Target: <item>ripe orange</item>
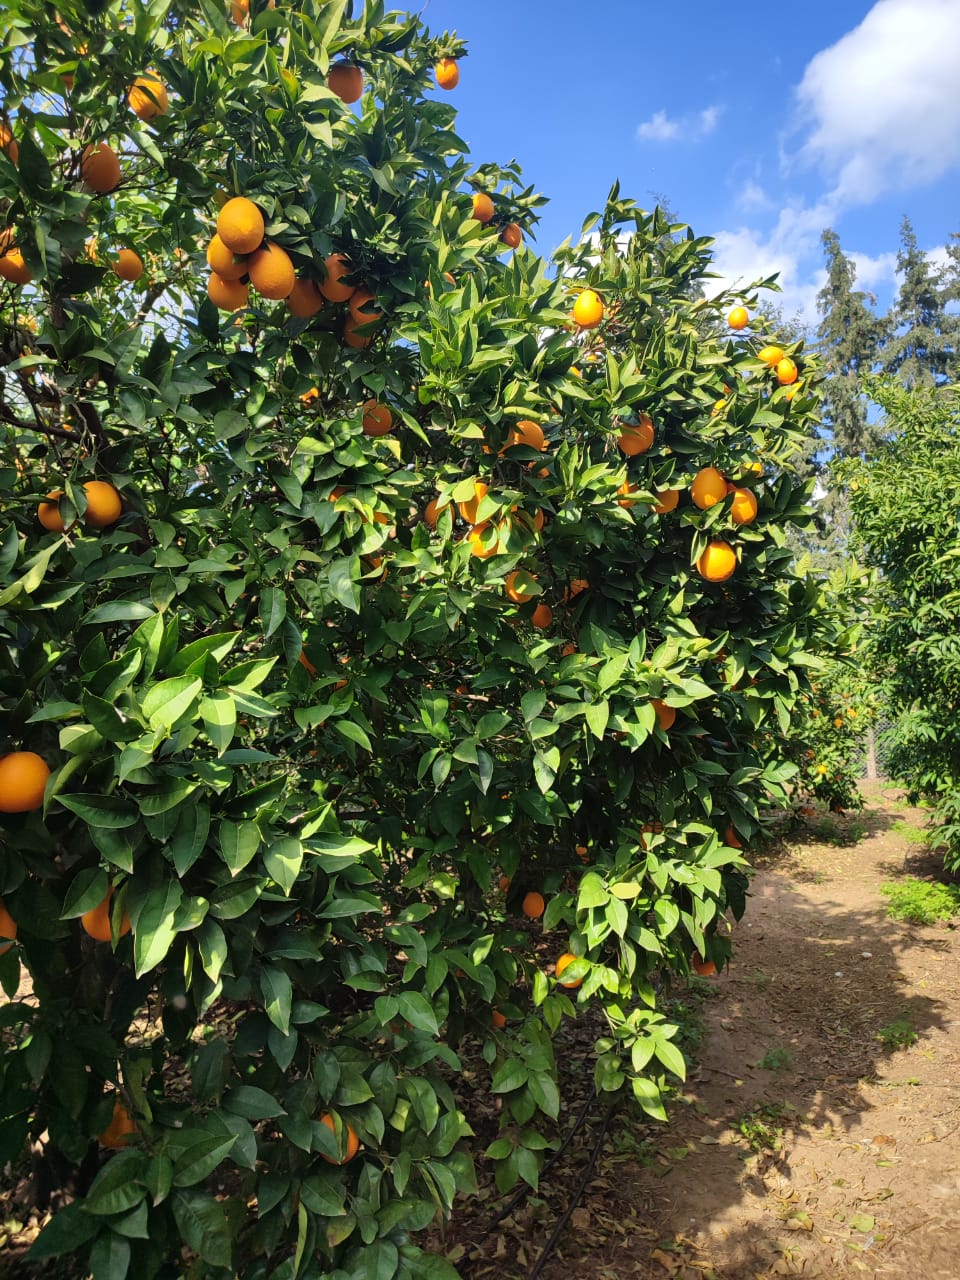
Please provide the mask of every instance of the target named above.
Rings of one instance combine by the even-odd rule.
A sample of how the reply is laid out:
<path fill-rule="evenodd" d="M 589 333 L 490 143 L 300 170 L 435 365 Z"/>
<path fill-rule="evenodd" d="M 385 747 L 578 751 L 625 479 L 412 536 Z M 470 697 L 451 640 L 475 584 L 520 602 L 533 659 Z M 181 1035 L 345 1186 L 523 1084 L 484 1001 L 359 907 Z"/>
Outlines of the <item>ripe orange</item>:
<path fill-rule="evenodd" d="M 504 874 L 500 876 L 498 883 L 499 890 L 506 893 L 509 889 L 511 882 L 510 878 Z"/>
<path fill-rule="evenodd" d="M 0 937 L 12 940 L 0 945 L 0 956 L 6 954 L 13 945 L 13 940 L 17 938 L 18 927 L 6 907 L 4 901 L 0 898 Z"/>
<path fill-rule="evenodd" d="M 677 508 L 680 496 L 680 491 L 676 489 L 667 489 L 663 490 L 659 490 L 657 494 L 659 501 L 653 508 L 654 512 L 661 514 L 669 513 Z"/>
<path fill-rule="evenodd" d="M 101 142 L 87 147 L 83 153 L 81 161 L 81 172 L 83 179 L 92 190 L 100 194 L 110 193 L 119 185 L 121 177 L 120 163 L 116 154 L 108 144 Z"/>
<path fill-rule="evenodd" d="M 0 151 L 5 152 L 13 165 L 17 166 L 19 157 L 19 147 L 11 131 L 7 125 L 0 121 Z"/>
<path fill-rule="evenodd" d="M 286 299 L 293 290 L 296 279 L 293 263 L 284 249 L 272 242 L 268 241 L 251 255 L 248 262 L 248 273 L 251 283 L 263 297 L 272 300 Z"/>
<path fill-rule="evenodd" d="M 630 509 L 634 506 L 636 499 L 630 496 L 638 492 L 638 486 L 632 484 L 627 480 L 618 488 L 617 492 L 622 495 L 617 501 L 619 506 L 626 509 Z"/>
<path fill-rule="evenodd" d="M 752 523 L 756 517 L 758 510 L 757 498 L 750 489 L 740 488 L 733 489 L 734 495 L 731 510 L 731 517 L 735 524 L 739 525 Z"/>
<path fill-rule="evenodd" d="M 555 966 L 555 972 L 559 985 L 569 989 L 575 989 L 582 985 L 583 979 L 569 979 L 566 981 L 562 981 L 562 974 L 578 957 L 573 954 L 568 952 L 561 955 L 558 959 Z"/>
<path fill-rule="evenodd" d="M 500 237 L 501 242 L 505 244 L 512 249 L 517 249 L 522 242 L 523 237 L 521 228 L 516 222 L 509 222 L 502 229 Z"/>
<path fill-rule="evenodd" d="M 476 558 L 485 559 L 497 554 L 499 547 L 499 540 L 495 539 L 484 546 L 485 536 L 490 528 L 490 522 L 485 522 L 474 526 L 467 535 L 467 539 L 470 545 L 471 555 Z"/>
<path fill-rule="evenodd" d="M 244 26 L 249 18 L 249 8 L 250 0 L 232 0 L 231 9 L 231 18 L 234 24 L 238 26 Z"/>
<path fill-rule="evenodd" d="M 216 231 L 222 243 L 235 254 L 251 254 L 260 246 L 264 238 L 265 226 L 263 216 L 254 202 L 242 195 L 227 200 L 218 213 Z"/>
<path fill-rule="evenodd" d="M 505 586 L 505 593 L 509 599 L 515 603 L 522 604 L 533 598 L 535 593 L 531 590 L 527 589 L 524 584 L 516 584 L 520 571 L 515 570 L 507 576 Z"/>
<path fill-rule="evenodd" d="M 310 279 L 300 278 L 295 281 L 292 291 L 286 300 L 286 306 L 294 317 L 300 319 L 311 318 L 319 313 L 325 305 L 325 300 L 316 282 Z"/>
<path fill-rule="evenodd" d="M 677 713 L 676 708 L 668 705 L 663 701 L 659 699 L 652 699 L 651 704 L 654 708 L 658 726 L 663 732 L 667 732 L 672 727 L 676 720 Z"/>
<path fill-rule="evenodd" d="M 367 325 L 369 321 L 361 321 L 349 314 L 344 322 L 343 333 L 343 340 L 346 345 L 355 348 L 363 349 L 370 346 L 374 339 L 374 334 L 357 333 L 358 329 Z"/>
<path fill-rule="evenodd" d="M 135 78 L 134 82 L 127 95 L 128 104 L 136 116 L 142 121 L 147 122 L 168 111 L 168 94 L 163 82 L 155 72 L 149 72 Z"/>
<path fill-rule="evenodd" d="M 723 500 L 726 495 L 726 481 L 722 474 L 715 467 L 705 467 L 700 470 L 694 479 L 690 491 L 692 500 L 696 506 L 703 510 Z"/>
<path fill-rule="evenodd" d="M 108 1127 L 100 1134 L 98 1140 L 100 1145 L 109 1149 L 119 1149 L 129 1145 L 127 1139 L 138 1132 L 138 1127 L 123 1102 L 119 1098 L 114 1101 L 113 1115 Z"/>
<path fill-rule="evenodd" d="M 729 823 L 724 835 L 724 843 L 730 847 L 737 849 L 742 849 L 742 844 L 733 825 Z"/>
<path fill-rule="evenodd" d="M 784 352 L 779 346 L 773 345 L 767 345 L 758 352 L 758 359 L 772 369 L 784 358 Z"/>
<path fill-rule="evenodd" d="M 456 59 L 443 58 L 436 64 L 435 73 L 438 86 L 447 91 L 453 90 L 459 82 L 460 74 Z"/>
<path fill-rule="evenodd" d="M 531 617 L 531 622 L 534 627 L 543 630 L 547 629 L 551 624 L 553 620 L 553 611 L 548 605 L 541 603 L 535 609 Z"/>
<path fill-rule="evenodd" d="M 545 911 L 545 901 L 542 895 L 536 891 L 530 891 L 525 896 L 522 903 L 522 910 L 524 915 L 533 920 L 541 918 Z"/>
<path fill-rule="evenodd" d="M 484 224 L 490 222 L 494 215 L 495 210 L 493 202 L 490 196 L 484 192 L 475 192 L 472 198 L 472 215 L 474 219 Z"/>
<path fill-rule="evenodd" d="M 518 445 L 522 445 L 542 452 L 547 446 L 543 429 L 536 423 L 530 420 L 519 420 L 510 434 L 504 447 L 505 449 Z"/>
<path fill-rule="evenodd" d="M 383 312 L 376 304 L 375 294 L 365 285 L 360 285 L 354 291 L 349 301 L 348 308 L 350 315 L 359 323 L 369 323 L 382 318 Z"/>
<path fill-rule="evenodd" d="M 628 456 L 637 456 L 646 452 L 653 446 L 655 435 L 652 420 L 644 412 L 640 417 L 640 421 L 636 424 L 627 424 L 618 438 L 618 446 L 623 453 Z"/>
<path fill-rule="evenodd" d="M 349 1162 L 357 1155 L 360 1146 L 358 1135 L 349 1122 L 343 1122 L 346 1140 L 345 1150 L 342 1136 L 338 1141 L 340 1160 L 321 1153 L 324 1160 L 330 1164 L 343 1165 Z M 336 1135 L 336 1126 L 332 1114 L 328 1112 L 320 1117 L 320 1123 L 326 1126 Z"/>
<path fill-rule="evenodd" d="M 39 809 L 43 803 L 45 786 L 51 771 L 41 756 L 32 751 L 15 751 L 0 758 L 0 813 L 24 813 Z"/>
<path fill-rule="evenodd" d="M 83 487 L 87 498 L 87 506 L 83 517 L 86 524 L 96 528 L 104 528 L 116 522 L 122 513 L 122 501 L 116 488 L 108 482 L 95 480 L 84 483 Z"/>
<path fill-rule="evenodd" d="M 63 518 L 60 512 L 58 503 L 64 492 L 58 489 L 47 494 L 47 500 L 39 503 L 37 510 L 38 520 L 45 529 L 55 532 L 63 532 L 65 528 Z"/>
<path fill-rule="evenodd" d="M 711 960 L 705 960 L 701 957 L 699 952 L 694 952 L 691 959 L 692 966 L 698 975 L 703 976 L 714 976 L 717 972 L 716 964 Z"/>
<path fill-rule="evenodd" d="M 563 599 L 565 603 L 571 601 L 584 591 L 590 588 L 589 580 L 578 578 L 571 580 L 568 587 L 564 592 Z"/>
<path fill-rule="evenodd" d="M 457 503 L 461 518 L 468 524 L 476 524 L 478 507 L 488 491 L 488 486 L 481 481 L 474 481 L 474 496 L 466 501 Z"/>
<path fill-rule="evenodd" d="M 312 678 L 316 678 L 317 674 L 317 669 L 307 656 L 306 651 L 302 649 L 297 661 L 304 667 Z"/>
<path fill-rule="evenodd" d="M 236 280 L 227 280 L 213 271 L 209 277 L 207 291 L 209 299 L 221 310 L 232 312 L 245 308 L 248 304 L 249 284 Z"/>
<path fill-rule="evenodd" d="M 776 373 L 777 379 L 780 385 L 787 386 L 796 382 L 798 377 L 798 369 L 796 363 L 788 357 L 785 357 L 776 364 Z"/>
<path fill-rule="evenodd" d="M 327 79 L 327 87 L 346 104 L 352 104 L 359 100 L 362 95 L 364 86 L 364 79 L 362 69 L 354 64 L 345 61 L 337 63 L 330 67 Z"/>
<path fill-rule="evenodd" d="M 715 582 L 724 582 L 732 576 L 737 566 L 736 552 L 727 542 L 718 539 L 710 542 L 696 562 L 697 571 L 708 581 Z"/>
<path fill-rule="evenodd" d="M 219 235 L 215 233 L 208 244 L 206 252 L 206 260 L 211 270 L 227 281 L 235 281 L 241 278 L 247 271 L 247 261 L 245 256 L 238 256 L 224 244 Z"/>
<path fill-rule="evenodd" d="M 842 717 L 839 716 L 835 718 L 834 723 L 836 728 L 842 728 L 844 724 L 844 721 Z"/>
<path fill-rule="evenodd" d="M 368 399 L 363 405 L 362 429 L 364 434 L 370 437 L 380 437 L 389 433 L 393 425 L 393 416 L 390 408 L 374 399 Z"/>
<path fill-rule="evenodd" d="M 581 292 L 575 301 L 573 309 L 573 320 L 582 328 L 594 328 L 602 321 L 604 313 L 604 304 L 599 294 L 590 288 Z"/>
<path fill-rule="evenodd" d="M 114 273 L 122 280 L 132 282 L 138 280 L 143 273 L 144 268 L 142 260 L 136 252 L 126 247 L 118 251 L 117 259 L 113 264 Z"/>
<path fill-rule="evenodd" d="M 504 1028 L 507 1024 L 507 1018 L 498 1010 L 494 1008 L 491 1012 L 491 1024 L 494 1028 L 499 1030 Z"/>
<path fill-rule="evenodd" d="M 10 246 L 5 249 L 0 257 L 0 276 L 17 285 L 24 285 L 30 283 L 33 278 L 32 273 L 26 263 L 21 250 L 15 246 Z"/>
<path fill-rule="evenodd" d="M 589 854 L 588 847 L 584 845 L 578 845 L 574 847 L 576 855 L 580 861 L 585 863 L 589 862 Z"/>
<path fill-rule="evenodd" d="M 423 517 L 425 522 L 430 528 L 435 529 L 442 511 L 449 505 L 449 501 L 445 500 L 442 504 L 438 496 L 428 502 L 424 510 Z"/>
<path fill-rule="evenodd" d="M 576 644 L 571 641 L 564 645 L 561 651 L 561 656 L 566 657 L 577 653 L 578 651 Z"/>
<path fill-rule="evenodd" d="M 95 940 L 108 942 L 112 939 L 110 906 L 113 894 L 112 885 L 105 896 L 98 905 L 85 913 L 81 917 L 81 925 L 85 932 Z M 124 936 L 130 932 L 131 924 L 128 914 L 124 911 L 118 936 Z"/>
<path fill-rule="evenodd" d="M 352 269 L 344 254 L 334 253 L 326 258 L 324 264 L 326 275 L 324 280 L 318 286 L 321 293 L 329 301 L 336 303 L 344 302 L 351 298 L 355 291 L 355 286 L 343 283 L 344 277 L 350 274 Z"/>
<path fill-rule="evenodd" d="M 748 311 L 742 306 L 737 306 L 730 311 L 728 318 L 728 324 L 731 329 L 738 331 L 743 329 L 748 325 L 750 317 Z"/>

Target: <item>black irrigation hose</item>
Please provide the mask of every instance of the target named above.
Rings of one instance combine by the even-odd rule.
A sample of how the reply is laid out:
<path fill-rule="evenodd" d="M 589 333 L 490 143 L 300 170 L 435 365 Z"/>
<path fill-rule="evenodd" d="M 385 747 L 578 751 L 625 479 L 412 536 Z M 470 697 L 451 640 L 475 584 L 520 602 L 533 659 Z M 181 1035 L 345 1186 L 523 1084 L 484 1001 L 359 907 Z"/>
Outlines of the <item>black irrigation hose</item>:
<path fill-rule="evenodd" d="M 558 1220 L 551 1235 L 542 1250 L 536 1262 L 527 1274 L 526 1280 L 536 1280 L 560 1237 L 593 1175 L 593 1171 L 603 1143 L 608 1125 L 614 1109 L 613 1107 L 608 1107 L 586 1169 L 575 1194 L 570 1201 L 565 1211 Z"/>

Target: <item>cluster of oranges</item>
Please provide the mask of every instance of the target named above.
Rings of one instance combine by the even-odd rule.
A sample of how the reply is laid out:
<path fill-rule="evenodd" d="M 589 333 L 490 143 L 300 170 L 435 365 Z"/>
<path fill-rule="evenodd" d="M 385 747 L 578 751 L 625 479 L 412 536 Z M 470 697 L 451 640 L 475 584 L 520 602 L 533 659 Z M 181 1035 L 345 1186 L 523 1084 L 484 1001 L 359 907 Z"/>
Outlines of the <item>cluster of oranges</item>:
<path fill-rule="evenodd" d="M 111 526 L 120 518 L 123 508 L 120 494 L 112 484 L 105 481 L 94 480 L 84 483 L 83 488 L 86 499 L 86 508 L 83 515 L 84 523 L 92 528 L 99 529 Z M 67 528 L 59 502 L 64 496 L 64 490 L 58 489 L 47 494 L 46 498 L 38 505 L 37 516 L 41 525 L 49 531 L 61 533 Z"/>

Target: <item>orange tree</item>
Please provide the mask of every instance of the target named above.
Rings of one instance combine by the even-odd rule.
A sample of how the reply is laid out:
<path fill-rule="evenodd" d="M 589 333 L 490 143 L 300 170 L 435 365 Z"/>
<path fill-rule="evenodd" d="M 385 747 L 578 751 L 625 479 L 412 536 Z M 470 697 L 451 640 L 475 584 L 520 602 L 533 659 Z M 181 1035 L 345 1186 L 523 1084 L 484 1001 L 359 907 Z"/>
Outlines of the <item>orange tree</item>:
<path fill-rule="evenodd" d="M 0 305 L 3 529 L 0 551 L 0 868 L 4 1052 L 0 1074 L 0 1155 L 11 1163 L 35 1143 L 39 1186 L 71 1194 L 32 1247 L 34 1261 L 71 1254 L 97 1278 L 453 1275 L 415 1246 L 415 1234 L 474 1185 L 469 1123 L 454 1092 L 464 1050 L 479 1045 L 503 1104 L 500 1135 L 486 1153 L 502 1186 L 535 1181 L 560 1110 L 552 1036 L 588 1001 L 610 1028 L 597 1045 L 596 1083 L 662 1117 L 662 1088 L 684 1065 L 656 996 L 656 972 L 728 957 L 723 914 L 744 909 L 743 845 L 794 772 L 780 750 L 812 642 L 833 624 L 813 611 L 819 589 L 793 572 L 784 530 L 808 515 L 789 469 L 816 405 L 812 362 L 725 311 L 757 297 L 704 299 L 710 243 L 613 194 L 551 267 L 522 245 L 539 201 L 513 168 L 469 167 L 449 103 L 463 44 L 371 3 L 358 18 L 348 1 L 61 5 L 12 0 L 2 56 Z"/>

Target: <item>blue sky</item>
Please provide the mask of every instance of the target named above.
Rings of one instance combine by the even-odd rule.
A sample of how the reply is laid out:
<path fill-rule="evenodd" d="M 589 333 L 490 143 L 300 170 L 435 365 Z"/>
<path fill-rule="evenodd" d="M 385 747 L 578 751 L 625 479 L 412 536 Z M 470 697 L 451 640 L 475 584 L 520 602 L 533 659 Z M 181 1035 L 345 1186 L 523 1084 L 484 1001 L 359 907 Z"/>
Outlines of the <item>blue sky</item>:
<path fill-rule="evenodd" d="M 470 46 L 452 99 L 460 113 L 457 127 L 477 160 L 519 160 L 528 181 L 552 199 L 537 230 L 537 247 L 545 253 L 579 229 L 583 216 L 600 205 L 614 179 L 643 206 L 662 195 L 696 233 L 717 237 L 717 266 L 729 282 L 782 271 L 783 309 L 812 321 L 823 269 L 820 232 L 830 224 L 858 266 L 858 283 L 887 304 L 895 287 L 895 260 L 901 217 L 910 216 L 922 247 L 938 257 L 951 232 L 960 232 L 960 0 L 813 0 L 786 8 L 708 3 L 704 0 L 609 0 L 592 4 L 577 0 L 426 0 L 421 16 L 434 34 L 454 29 Z"/>

